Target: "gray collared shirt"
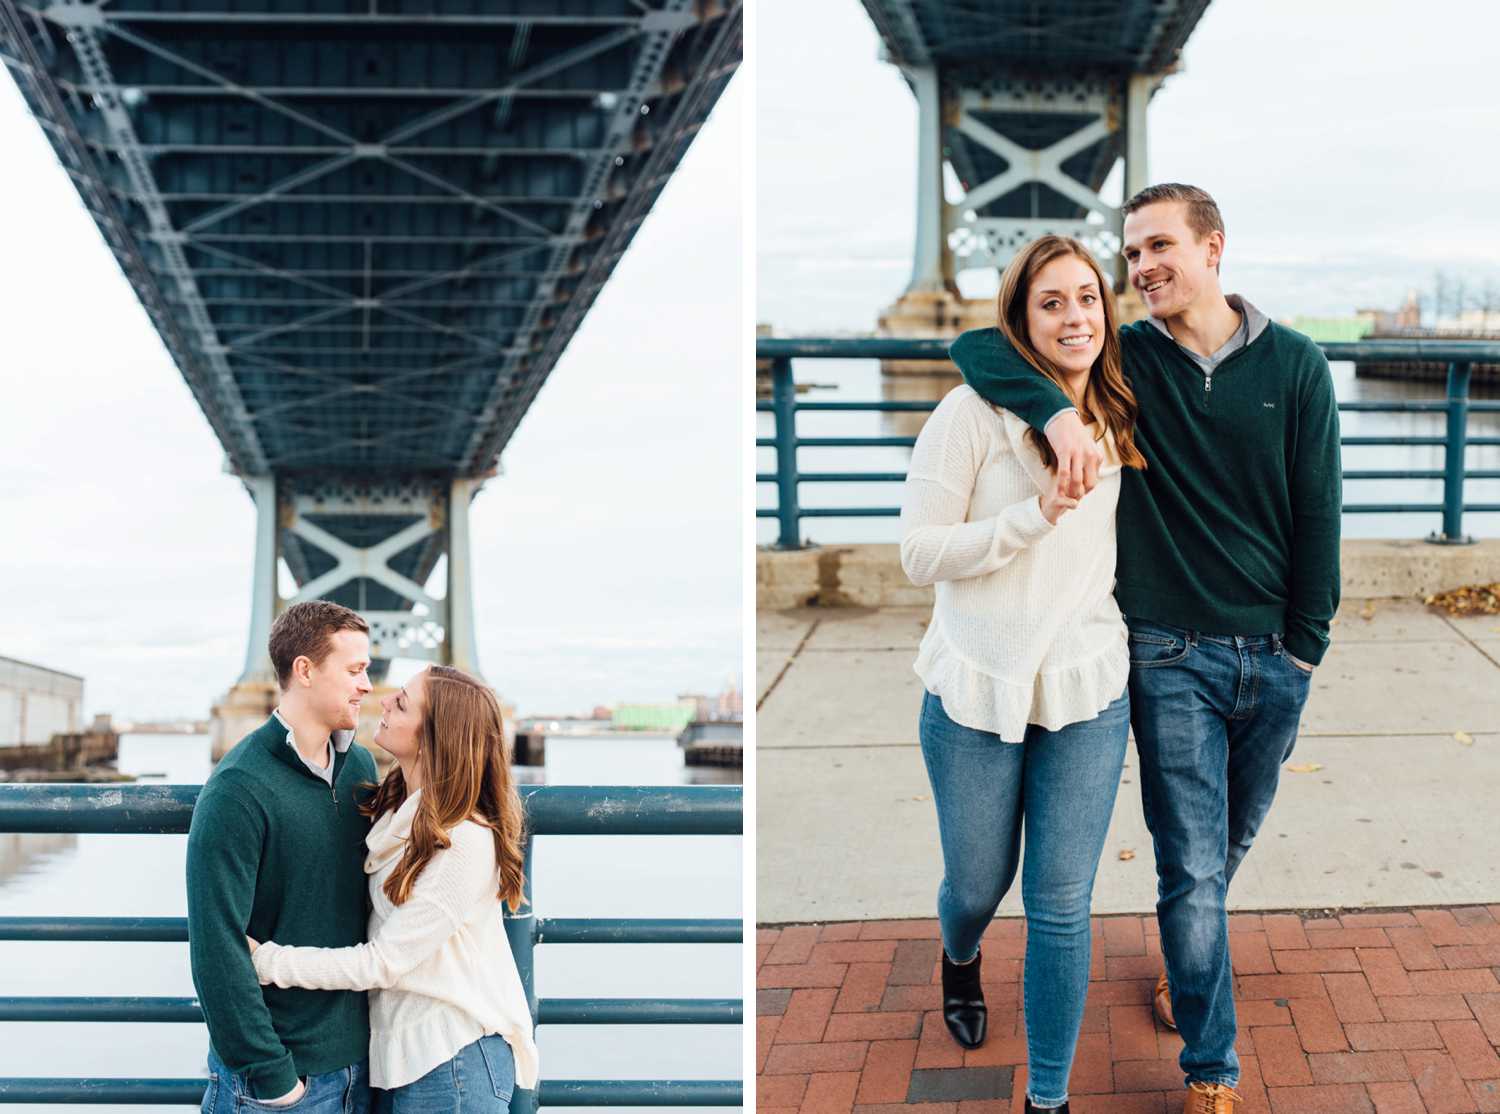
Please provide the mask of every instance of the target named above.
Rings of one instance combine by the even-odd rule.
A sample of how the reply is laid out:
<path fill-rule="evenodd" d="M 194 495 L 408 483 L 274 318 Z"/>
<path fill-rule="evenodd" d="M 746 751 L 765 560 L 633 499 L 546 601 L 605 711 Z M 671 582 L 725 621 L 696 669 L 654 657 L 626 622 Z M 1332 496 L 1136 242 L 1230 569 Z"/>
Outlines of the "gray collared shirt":
<path fill-rule="evenodd" d="M 355 730 L 341 730 L 332 732 L 330 739 L 334 751 L 327 753 L 330 762 L 325 766 L 319 766 L 309 760 L 298 750 L 293 730 L 282 716 L 279 707 L 273 711 L 273 716 L 282 726 L 287 728 L 286 743 L 298 756 L 307 768 L 332 788 L 334 772 L 333 752 L 343 753 L 348 750 L 354 739 Z"/>
<path fill-rule="evenodd" d="M 1226 295 L 1226 302 L 1239 314 L 1240 324 L 1227 341 L 1210 356 L 1204 356 L 1177 342 L 1164 322 L 1154 317 L 1149 318 L 1152 325 L 1177 344 L 1180 350 L 1197 364 L 1205 376 L 1211 376 L 1223 361 L 1246 346 L 1263 332 L 1269 323 L 1269 319 L 1240 295 Z"/>

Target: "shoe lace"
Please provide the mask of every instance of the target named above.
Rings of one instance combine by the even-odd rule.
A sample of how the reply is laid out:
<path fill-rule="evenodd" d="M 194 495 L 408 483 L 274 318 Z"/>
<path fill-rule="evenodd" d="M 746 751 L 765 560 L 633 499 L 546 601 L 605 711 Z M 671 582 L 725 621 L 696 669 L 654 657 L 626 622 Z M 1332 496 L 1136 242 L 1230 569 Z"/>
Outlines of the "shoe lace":
<path fill-rule="evenodd" d="M 1188 1108 L 1187 1114 L 1234 1114 L 1234 1107 L 1240 1103 L 1241 1098 L 1234 1089 L 1222 1084 L 1207 1084 L 1199 1082 L 1194 1082 L 1189 1085 L 1189 1093 L 1192 1103 Z"/>

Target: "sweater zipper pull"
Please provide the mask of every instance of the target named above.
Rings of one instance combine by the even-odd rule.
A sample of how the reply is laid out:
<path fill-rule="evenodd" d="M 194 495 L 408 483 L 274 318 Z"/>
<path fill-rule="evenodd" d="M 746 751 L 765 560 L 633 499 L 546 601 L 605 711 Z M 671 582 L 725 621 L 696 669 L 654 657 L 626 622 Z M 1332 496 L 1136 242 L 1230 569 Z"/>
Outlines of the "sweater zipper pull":
<path fill-rule="evenodd" d="M 1212 373 L 1208 371 L 1205 375 L 1205 393 L 1211 392 L 1212 382 Z"/>

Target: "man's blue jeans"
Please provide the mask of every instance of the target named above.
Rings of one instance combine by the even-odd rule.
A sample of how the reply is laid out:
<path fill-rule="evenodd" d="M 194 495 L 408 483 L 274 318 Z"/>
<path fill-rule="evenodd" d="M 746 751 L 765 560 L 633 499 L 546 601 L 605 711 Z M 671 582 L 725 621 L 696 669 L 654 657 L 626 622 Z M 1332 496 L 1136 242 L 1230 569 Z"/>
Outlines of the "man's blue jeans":
<path fill-rule="evenodd" d="M 1021 744 L 1005 743 L 995 734 L 960 725 L 948 717 L 938 696 L 925 694 L 918 730 L 939 820 L 945 874 L 938 891 L 938 910 L 944 949 L 959 964 L 973 959 L 998 905 L 1014 879 L 1024 830 L 1025 846 L 1022 893 L 1028 928 L 1024 973 L 1024 1004 L 1028 1044 L 1029 1096 L 1035 1106 L 1056 1107 L 1068 1098 L 1068 1080 L 1084 1009 L 1090 966 L 1090 907 L 1093 884 L 1118 788 L 1127 742 L 1130 697 L 1124 693 L 1096 717 L 1052 732 L 1031 724 Z"/>
<path fill-rule="evenodd" d="M 274 1105 L 250 1096 L 243 1077 L 230 1070 L 210 1047 L 208 1055 L 209 1083 L 200 1108 L 203 1114 L 267 1114 L 274 1111 L 284 1111 L 293 1114 L 369 1114 L 371 1098 L 367 1061 L 363 1060 L 346 1068 L 306 1077 L 306 1088 L 302 1097 L 289 1105 Z"/>
<path fill-rule="evenodd" d="M 1236 1085 L 1240 1068 L 1234 1045 L 1237 1032 L 1226 908 L 1226 890 L 1272 804 L 1283 762 L 1291 755 L 1311 675 L 1288 658 L 1279 635 L 1227 636 L 1205 634 L 1129 618 L 1131 718 L 1140 756 L 1143 813 L 1153 838 L 1158 874 L 1158 918 L 1175 1019 L 1185 1044 L 1179 1060 L 1188 1080 Z"/>

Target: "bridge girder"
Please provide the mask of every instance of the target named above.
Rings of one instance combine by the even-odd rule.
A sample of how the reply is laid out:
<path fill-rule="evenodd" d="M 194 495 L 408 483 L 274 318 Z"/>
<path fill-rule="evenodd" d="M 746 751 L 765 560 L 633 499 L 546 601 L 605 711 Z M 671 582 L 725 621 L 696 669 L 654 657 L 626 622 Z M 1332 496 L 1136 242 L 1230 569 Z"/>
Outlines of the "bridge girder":
<path fill-rule="evenodd" d="M 918 225 L 911 291 L 956 291 L 956 272 L 971 268 L 1003 268 L 1021 245 L 1047 232 L 1081 239 L 1107 267 L 1119 268 L 1120 214 L 1099 192 L 1122 155 L 1126 160 L 1126 196 L 1146 184 L 1146 103 L 1167 74 L 1175 70 L 1182 47 L 1209 0 L 1073 0 L 1041 7 L 1023 0 L 994 0 L 981 4 L 915 0 L 863 0 L 880 34 L 888 58 L 903 69 L 918 101 Z M 945 197 L 945 166 L 959 183 L 962 197 Z"/>
<path fill-rule="evenodd" d="M 365 609 L 382 653 L 476 665 L 468 591 L 467 508 L 731 76 L 740 58 L 741 0 L 277 0 L 274 4 L 164 0 L 0 0 L 0 55 L 146 309 L 256 505 L 260 519 L 248 674 L 263 670 L 264 633 L 279 606 L 275 562 L 284 556 L 299 589 Z M 428 598 L 422 585 L 445 553 L 450 577 L 446 600 Z"/>

